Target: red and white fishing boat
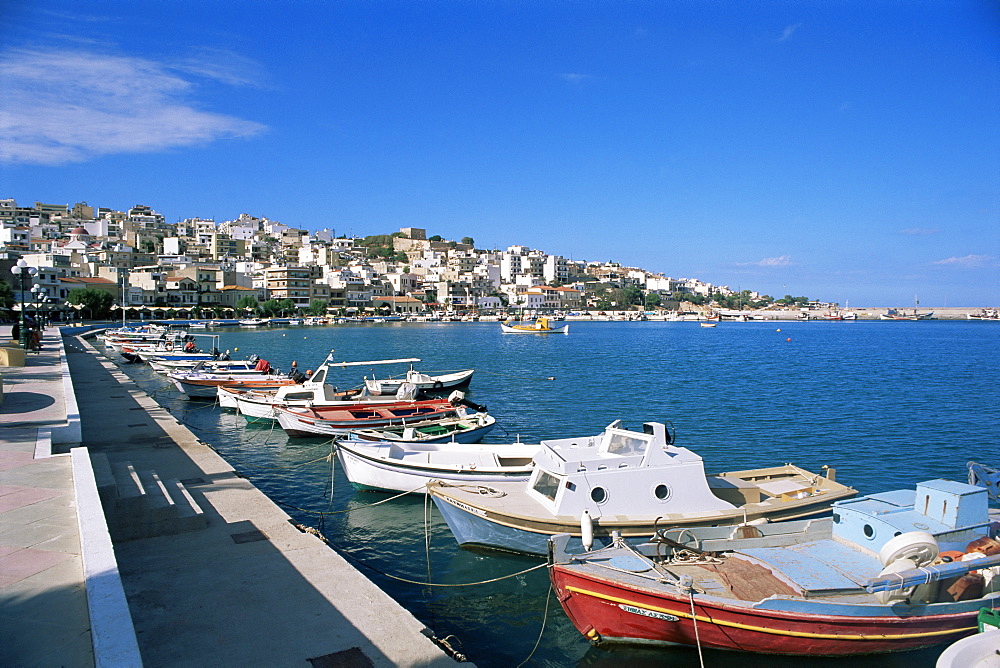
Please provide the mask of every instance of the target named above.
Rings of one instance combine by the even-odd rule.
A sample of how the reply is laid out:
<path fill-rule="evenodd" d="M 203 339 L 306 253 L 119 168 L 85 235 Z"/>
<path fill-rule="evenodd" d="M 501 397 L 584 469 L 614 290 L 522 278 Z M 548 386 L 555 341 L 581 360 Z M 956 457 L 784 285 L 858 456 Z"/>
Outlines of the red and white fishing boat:
<path fill-rule="evenodd" d="M 223 387 L 241 390 L 257 390 L 276 389 L 284 386 L 295 385 L 301 382 L 301 377 L 292 372 L 288 375 L 280 375 L 272 368 L 267 360 L 260 359 L 255 366 L 257 373 L 233 373 L 171 372 L 166 375 L 179 391 L 194 399 L 215 399 L 218 395 L 218 388 Z"/>
<path fill-rule="evenodd" d="M 365 402 L 347 406 L 318 406 L 314 407 L 276 406 L 278 423 L 290 437 L 316 436 L 336 436 L 348 433 L 353 429 L 401 425 L 414 426 L 421 423 L 464 415 L 465 411 L 460 399 L 456 397 L 451 399 L 413 400 L 374 405 Z"/>
<path fill-rule="evenodd" d="M 572 538 L 564 533 L 550 540 L 551 578 L 559 601 L 575 627 L 592 642 L 676 644 L 771 654 L 844 656 L 911 650 L 954 641 L 976 631 L 979 608 L 1000 608 L 1000 553 L 995 512 L 988 509 L 986 488 L 943 480 L 919 483 L 914 490 L 898 490 L 834 503 L 832 518 L 749 526 L 660 529 L 650 542 L 636 547 L 617 537 L 609 547 L 575 554 L 567 549 Z"/>

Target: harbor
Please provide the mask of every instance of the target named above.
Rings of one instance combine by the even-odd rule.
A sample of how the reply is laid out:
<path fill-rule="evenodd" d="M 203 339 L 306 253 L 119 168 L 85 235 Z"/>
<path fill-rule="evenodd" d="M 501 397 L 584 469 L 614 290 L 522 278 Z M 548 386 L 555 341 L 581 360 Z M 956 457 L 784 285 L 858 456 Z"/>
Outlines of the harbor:
<path fill-rule="evenodd" d="M 173 623 L 190 630 L 194 665 L 239 661 L 205 645 L 230 636 L 249 644 L 256 614 L 267 617 L 272 664 L 293 664 L 357 648 L 376 665 L 430 665 L 417 656 L 379 647 L 397 628 L 357 623 L 340 647 L 330 647 L 331 626 L 321 628 L 308 612 L 329 587 L 337 606 L 350 606 L 341 575 L 305 572 L 287 583 L 255 560 L 275 556 L 279 576 L 289 565 L 317 565 L 331 554 L 377 594 L 363 606 L 386 605 L 405 615 L 416 634 L 427 627 L 477 665 L 608 665 L 624 661 L 670 661 L 677 665 L 717 665 L 731 654 L 705 649 L 703 663 L 696 649 L 592 646 L 571 626 L 550 591 L 543 560 L 460 549 L 443 520 L 423 496 L 356 492 L 332 459 L 329 438 L 290 439 L 271 424 L 254 424 L 209 402 L 189 400 L 148 367 L 121 364 L 92 344 L 68 336 L 66 358 L 78 387 L 81 441 L 97 443 L 115 461 L 128 461 L 183 482 L 196 498 L 208 500 L 224 525 L 177 534 L 115 542 L 123 584 L 145 663 L 189 663 L 182 657 L 159 660 L 178 649 Z M 707 331 L 692 323 L 577 322 L 567 337 L 504 337 L 496 323 L 438 324 L 381 323 L 311 328 L 293 327 L 224 331 L 222 347 L 260 354 L 278 368 L 313 367 L 333 348 L 341 359 L 418 357 L 438 368 L 476 368 L 468 396 L 488 406 L 498 425 L 486 441 L 538 440 L 597 433 L 617 418 L 636 429 L 649 420 L 671 423 L 680 443 L 703 456 L 707 468 L 728 470 L 793 462 L 815 472 L 824 464 L 837 468 L 837 480 L 868 494 L 936 478 L 962 479 L 966 460 L 988 461 L 996 443 L 995 389 L 979 370 L 998 354 L 995 328 L 991 324 L 951 321 L 895 324 L 875 321 L 851 323 L 726 323 Z M 14 417 L 34 362 L 52 354 L 56 330 L 48 330 L 42 353 L 29 357 L 29 367 L 5 369 L 5 418 Z M 786 658 L 748 654 L 739 659 L 749 666 L 842 666 L 846 660 Z M 880 656 L 884 666 L 933 665 L 942 647 Z M 335 382 L 358 381 L 366 369 L 346 370 Z M 432 661 L 454 661 L 428 640 Z M 234 585 L 213 571 L 239 568 Z M 45 421 L 30 411 L 18 428 Z M 907 383 L 917 359 L 921 383 Z M 186 546 L 180 555 L 164 549 L 172 543 Z M 913 456 L 918 433 L 922 456 Z M 64 426 L 54 417 L 45 427 Z"/>
<path fill-rule="evenodd" d="M 28 353 L 26 366 L 3 369 L 2 442 L 2 531 L 3 663 L 7 665 L 115 665 L 296 665 L 341 666 L 452 665 L 455 661 L 431 640 L 429 630 L 314 535 L 297 529 L 279 508 L 126 377 L 86 339 L 46 329 L 41 353 Z M 112 527 L 111 534 L 132 531 L 128 540 L 111 540 L 98 497 L 99 473 L 89 466 L 91 458 L 102 456 L 183 484 L 205 517 L 203 528 L 172 533 L 169 528 Z M 9 341 L 9 326 L 0 332 Z"/>

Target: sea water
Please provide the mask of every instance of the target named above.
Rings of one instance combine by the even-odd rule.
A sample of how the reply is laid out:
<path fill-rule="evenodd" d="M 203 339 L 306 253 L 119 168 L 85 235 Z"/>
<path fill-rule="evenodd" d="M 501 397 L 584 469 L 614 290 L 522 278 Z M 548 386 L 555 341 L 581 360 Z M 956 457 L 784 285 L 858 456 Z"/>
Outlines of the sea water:
<path fill-rule="evenodd" d="M 637 430 L 646 420 L 672 423 L 679 444 L 700 453 L 709 472 L 760 467 L 791 462 L 818 473 L 824 464 L 836 469 L 837 479 L 864 494 L 905 487 L 933 478 L 966 480 L 966 461 L 1000 465 L 1000 324 L 972 321 L 723 323 L 712 329 L 689 323 L 571 322 L 569 335 L 502 334 L 498 323 L 388 323 L 218 331 L 221 347 L 235 357 L 257 354 L 286 371 L 294 360 L 302 371 L 317 367 L 331 351 L 336 362 L 418 357 L 420 371 L 435 372 L 475 368 L 468 398 L 488 407 L 499 423 L 486 442 L 525 441 L 597 434 L 616 419 Z M 129 372 L 168 409 L 301 524 L 318 529 L 340 553 L 441 637 L 481 667 L 535 666 L 700 665 L 694 648 L 592 647 L 571 625 L 550 591 L 545 568 L 498 580 L 542 564 L 540 559 L 459 549 L 436 509 L 420 494 L 376 504 L 389 494 L 355 491 L 329 457 L 332 445 L 324 438 L 288 439 L 276 424 L 253 424 L 210 403 L 189 401 L 149 369 L 134 368 Z M 867 659 L 779 658 L 704 651 L 704 665 L 789 666 L 933 666 L 940 648 Z M 336 370 L 329 381 L 343 388 L 357 386 L 363 376 L 400 374 L 406 367 L 370 366 Z"/>

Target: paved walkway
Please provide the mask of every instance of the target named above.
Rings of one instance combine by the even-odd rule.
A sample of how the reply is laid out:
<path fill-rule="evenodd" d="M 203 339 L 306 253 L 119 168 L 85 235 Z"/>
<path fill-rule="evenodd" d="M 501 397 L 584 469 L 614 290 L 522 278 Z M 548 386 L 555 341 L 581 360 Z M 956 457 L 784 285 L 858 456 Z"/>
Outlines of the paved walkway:
<path fill-rule="evenodd" d="M 162 479 L 181 479 L 208 517 L 207 529 L 115 542 L 114 551 L 143 663 L 150 666 L 268 665 L 273 666 L 449 666 L 454 664 L 428 637 L 423 625 L 318 539 L 293 527 L 287 515 L 143 392 L 88 343 L 67 336 L 66 354 L 82 421 L 82 443 L 94 455 L 102 452 L 112 462 L 130 462 L 139 470 L 155 469 Z M 102 656 L 93 654 L 72 471 L 67 455 L 37 458 L 38 430 L 66 423 L 57 332 L 47 331 L 42 353 L 29 355 L 26 367 L 1 367 L 6 398 L 0 409 L 0 666 L 102 665 Z M 0 327 L 0 336 L 9 341 L 9 327 Z"/>
<path fill-rule="evenodd" d="M 0 408 L 0 664 L 23 666 L 89 666 L 94 664 L 70 456 L 35 456 L 39 429 L 66 424 L 66 408 L 63 400 L 57 329 L 46 330 L 41 353 L 29 353 L 26 367 L 0 367 L 3 383 L 4 400 Z M 0 327 L 0 341 L 10 342 L 10 326 Z"/>

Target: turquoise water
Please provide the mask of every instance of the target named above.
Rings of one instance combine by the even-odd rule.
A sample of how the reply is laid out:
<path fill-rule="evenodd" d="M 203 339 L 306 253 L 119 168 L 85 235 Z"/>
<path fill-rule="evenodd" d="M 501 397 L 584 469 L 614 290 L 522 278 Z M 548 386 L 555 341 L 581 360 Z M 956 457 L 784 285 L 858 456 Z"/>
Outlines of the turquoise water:
<path fill-rule="evenodd" d="M 725 323 L 709 330 L 694 323 L 572 323 L 569 336 L 502 335 L 498 323 L 384 324 L 221 331 L 221 348 L 239 349 L 238 355 L 257 353 L 284 370 L 296 359 L 301 369 L 316 367 L 332 348 L 338 361 L 418 357 L 425 372 L 476 368 L 469 395 L 498 418 L 498 427 L 488 439 L 497 443 L 519 437 L 525 441 L 595 434 L 617 418 L 635 429 L 644 421 L 669 421 L 676 427 L 678 443 L 701 454 L 709 471 L 732 470 L 791 462 L 817 472 L 824 463 L 836 468 L 838 480 L 867 493 L 902 487 L 936 477 L 965 480 L 967 460 L 1000 464 L 1000 391 L 997 382 L 1000 359 L 1000 324 L 967 321 L 859 322 Z M 364 507 L 389 495 L 354 491 L 336 466 L 323 459 L 331 447 L 324 439 L 287 439 L 278 427 L 251 425 L 208 404 L 187 401 L 153 373 L 141 368 L 130 372 L 178 417 L 299 522 L 320 529 L 330 543 L 410 611 L 480 666 L 516 666 L 530 656 L 533 666 L 700 665 L 697 651 L 691 648 L 649 649 L 593 647 L 572 627 L 549 592 L 544 569 L 490 584 L 439 586 L 480 582 L 524 570 L 541 562 L 530 558 L 459 550 L 439 514 L 419 496 Z M 739 656 L 739 666 L 932 666 L 940 649 L 864 660 L 840 660 Z M 730 663 L 735 654 L 705 651 L 706 666 Z M 342 387 L 356 385 L 367 368 L 341 371 Z"/>

